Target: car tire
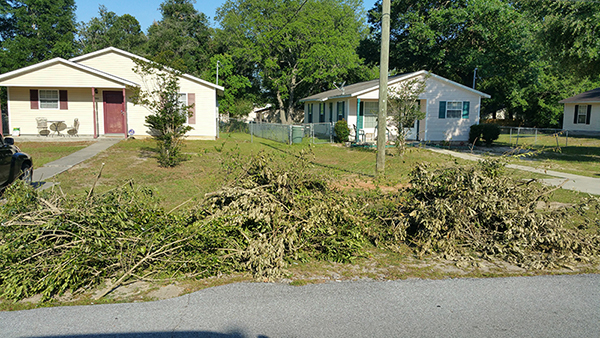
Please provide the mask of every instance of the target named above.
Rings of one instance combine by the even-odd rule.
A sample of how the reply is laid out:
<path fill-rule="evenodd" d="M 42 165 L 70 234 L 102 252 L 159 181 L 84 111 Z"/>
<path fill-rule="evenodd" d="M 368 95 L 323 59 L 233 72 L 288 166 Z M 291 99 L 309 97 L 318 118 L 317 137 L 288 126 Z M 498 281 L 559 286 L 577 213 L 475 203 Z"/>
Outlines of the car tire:
<path fill-rule="evenodd" d="M 21 172 L 20 179 L 24 181 L 27 185 L 31 185 L 32 183 L 33 173 L 33 169 L 30 164 L 26 163 L 24 163 L 21 168 Z"/>

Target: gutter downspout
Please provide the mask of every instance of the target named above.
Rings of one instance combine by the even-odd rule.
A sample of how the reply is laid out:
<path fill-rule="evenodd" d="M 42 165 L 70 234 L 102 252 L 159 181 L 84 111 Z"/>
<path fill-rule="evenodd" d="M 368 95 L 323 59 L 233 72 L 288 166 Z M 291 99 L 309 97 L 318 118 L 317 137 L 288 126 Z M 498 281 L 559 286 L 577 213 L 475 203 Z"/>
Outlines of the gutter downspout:
<path fill-rule="evenodd" d="M 426 110 L 425 125 L 424 137 L 423 141 L 426 142 L 428 141 L 427 132 L 428 134 L 428 128 L 429 110 L 429 101 L 427 98 L 425 106 Z"/>
<path fill-rule="evenodd" d="M 128 136 L 128 131 L 127 133 L 128 128 L 127 124 L 127 120 L 126 101 L 126 90 L 124 87 L 122 90 L 123 99 L 122 106 L 122 112 L 124 119 L 124 135 L 126 139 Z"/>
<path fill-rule="evenodd" d="M 360 106 L 361 102 L 360 98 L 357 98 L 357 119 L 355 135 L 355 142 L 359 143 L 359 129 L 362 129 L 362 123 L 360 114 L 361 112 Z"/>
<path fill-rule="evenodd" d="M 93 114 L 93 128 L 94 132 L 93 135 L 94 139 L 97 139 L 98 138 L 97 131 L 97 114 L 96 109 L 95 94 L 95 90 L 96 90 L 93 86 L 91 89 L 92 94 Z"/>

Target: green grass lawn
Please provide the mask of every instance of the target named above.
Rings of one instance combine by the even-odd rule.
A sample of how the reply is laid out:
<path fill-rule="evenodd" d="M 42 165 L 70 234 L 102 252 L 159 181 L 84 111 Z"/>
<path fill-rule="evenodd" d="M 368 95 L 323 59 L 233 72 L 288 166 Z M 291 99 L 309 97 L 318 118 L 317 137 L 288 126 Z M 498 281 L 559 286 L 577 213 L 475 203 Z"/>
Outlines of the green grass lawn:
<path fill-rule="evenodd" d="M 89 141 L 80 141 L 76 142 L 19 142 L 17 145 L 22 151 L 30 155 L 33 159 L 34 169 L 41 167 L 45 164 L 56 160 L 71 154 L 88 146 L 95 142 Z"/>
<path fill-rule="evenodd" d="M 154 151 L 155 143 L 152 139 L 134 139 L 121 142 L 90 160 L 54 178 L 66 193 L 82 193 L 89 190 L 94 183 L 101 167 L 105 163 L 101 177 L 98 181 L 96 191 L 103 191 L 132 180 L 138 184 L 149 186 L 156 190 L 166 209 L 173 208 L 187 201 L 202 197 L 207 193 L 218 189 L 234 177 L 228 175 L 235 166 L 245 163 L 248 157 L 263 151 L 281 161 L 292 162 L 296 161 L 301 152 L 305 152 L 314 165 L 313 169 L 349 187 L 395 186 L 405 184 L 409 181 L 409 173 L 417 163 L 427 163 L 435 165 L 448 166 L 466 163 L 466 161 L 419 148 L 409 148 L 403 156 L 394 155 L 395 150 L 390 150 L 390 154 L 386 158 L 386 174 L 384 179 L 375 180 L 375 151 L 346 147 L 336 144 L 321 144 L 313 145 L 306 143 L 289 145 L 255 137 L 252 143 L 249 135 L 240 133 L 222 134 L 218 141 L 187 140 L 183 151 L 189 156 L 188 160 L 173 168 L 162 168 L 158 166 Z M 33 158 L 42 157 L 44 152 L 51 153 L 45 157 L 55 159 L 59 154 L 72 152 L 86 145 L 66 143 L 43 146 L 39 143 L 23 144 L 23 151 L 34 149 Z M 558 170 L 558 160 L 518 160 L 524 164 L 541 166 L 550 164 L 552 170 Z M 544 176 L 511 169 L 510 174 L 520 179 L 535 178 Z M 577 162 L 566 161 L 564 165 L 569 166 L 568 171 L 578 173 L 582 170 L 577 167 Z M 580 151 L 574 144 L 573 149 L 568 148 L 568 153 L 573 154 Z M 595 165 L 586 162 L 591 168 Z"/>
<path fill-rule="evenodd" d="M 155 141 L 148 139 L 138 139 L 123 141 L 90 160 L 54 178 L 66 193 L 83 193 L 91 188 L 104 162 L 102 176 L 98 181 L 96 191 L 103 191 L 132 180 L 137 183 L 152 187 L 163 199 L 164 208 L 169 209 L 191 199 L 203 197 L 205 193 L 214 191 L 234 178 L 227 174 L 236 166 L 236 162 L 244 164 L 249 156 L 264 151 L 280 161 L 294 162 L 303 150 L 315 165 L 313 169 L 336 180 L 352 185 L 359 180 L 361 185 L 378 184 L 392 186 L 408 182 L 408 175 L 416 163 L 423 162 L 440 165 L 450 165 L 463 162 L 447 155 L 442 155 L 418 148 L 410 148 L 404 156 L 388 156 L 386 160 L 386 177 L 378 182 L 374 181 L 376 152 L 372 150 L 353 149 L 334 144 L 311 145 L 307 143 L 288 145 L 256 137 L 252 143 L 249 135 L 240 133 L 222 134 L 218 141 L 203 141 L 187 140 L 183 151 L 190 156 L 188 160 L 173 168 L 162 168 L 158 166 L 154 151 Z"/>
<path fill-rule="evenodd" d="M 600 178 L 600 138 L 569 137 L 568 140 L 563 136 L 558 137 L 558 148 L 555 137 L 538 134 L 537 142 L 535 136 L 528 135 L 526 138 L 520 138 L 518 146 L 536 151 L 532 156 L 522 157 L 514 159 L 512 163 L 550 170 L 592 177 Z M 513 135 L 511 143 L 509 135 L 502 134 L 496 144 L 499 146 L 516 146 L 516 139 Z"/>

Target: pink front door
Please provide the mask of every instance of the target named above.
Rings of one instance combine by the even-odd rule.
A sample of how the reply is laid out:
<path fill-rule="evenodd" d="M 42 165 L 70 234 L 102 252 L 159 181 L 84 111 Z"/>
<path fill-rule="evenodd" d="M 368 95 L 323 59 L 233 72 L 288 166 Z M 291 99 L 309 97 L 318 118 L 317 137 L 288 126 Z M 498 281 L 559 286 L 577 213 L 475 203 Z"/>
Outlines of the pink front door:
<path fill-rule="evenodd" d="M 120 91 L 103 91 L 104 123 L 104 128 L 105 134 L 118 134 L 125 133 L 125 125 L 123 107 L 123 93 Z"/>

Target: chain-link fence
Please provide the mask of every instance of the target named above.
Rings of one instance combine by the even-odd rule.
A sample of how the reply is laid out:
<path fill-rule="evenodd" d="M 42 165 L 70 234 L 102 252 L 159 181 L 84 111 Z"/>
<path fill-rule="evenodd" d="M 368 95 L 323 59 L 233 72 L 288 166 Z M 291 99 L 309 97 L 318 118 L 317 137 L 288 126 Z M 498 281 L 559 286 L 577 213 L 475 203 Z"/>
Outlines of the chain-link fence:
<path fill-rule="evenodd" d="M 319 143 L 332 143 L 334 139 L 334 124 L 330 122 L 326 123 L 318 123 L 304 124 L 305 130 L 305 136 L 308 131 L 308 137 L 310 137 L 312 143 L 318 144 Z"/>
<path fill-rule="evenodd" d="M 241 132 L 250 134 L 252 141 L 254 137 L 266 138 L 278 142 L 289 144 L 296 143 L 300 143 L 307 139 L 312 143 L 318 144 L 323 143 L 332 143 L 334 139 L 333 123 L 316 123 L 291 125 L 287 124 L 267 123 L 248 121 L 230 118 L 225 121 L 220 121 L 220 132 Z"/>
<path fill-rule="evenodd" d="M 249 125 L 249 132 L 253 137 L 257 137 L 269 139 L 277 142 L 291 144 L 293 141 L 293 134 L 292 136 L 294 126 L 290 125 L 279 124 L 271 123 L 254 123 L 250 122 Z M 298 132 L 303 133 L 302 128 Z M 299 136 L 301 140 L 303 136 Z"/>
<path fill-rule="evenodd" d="M 542 146 L 568 146 L 569 131 L 560 129 L 540 128 L 512 127 L 500 127 L 501 130 L 501 134 L 498 141 L 500 143 L 507 143 L 511 146 L 525 146 L 529 145 L 531 146 L 535 145 Z"/>

